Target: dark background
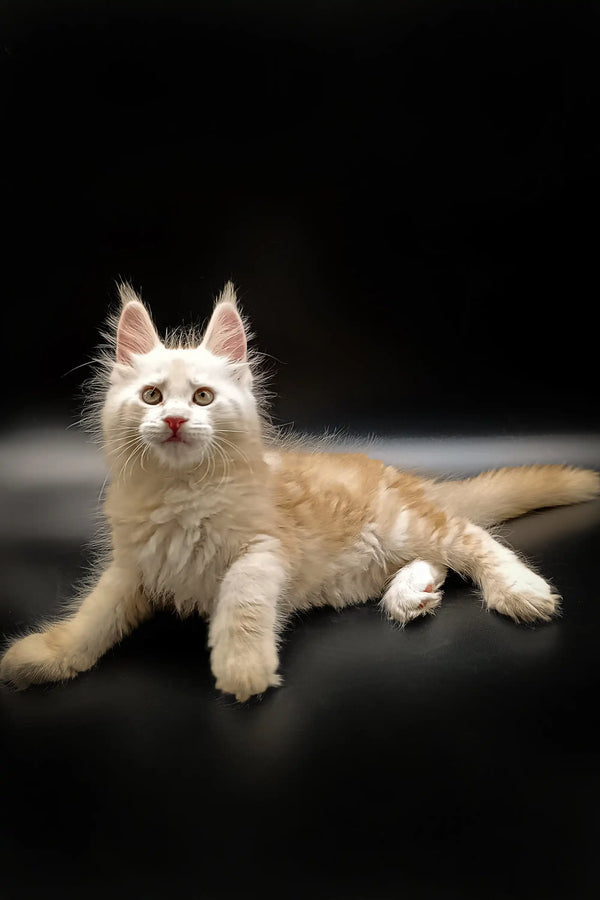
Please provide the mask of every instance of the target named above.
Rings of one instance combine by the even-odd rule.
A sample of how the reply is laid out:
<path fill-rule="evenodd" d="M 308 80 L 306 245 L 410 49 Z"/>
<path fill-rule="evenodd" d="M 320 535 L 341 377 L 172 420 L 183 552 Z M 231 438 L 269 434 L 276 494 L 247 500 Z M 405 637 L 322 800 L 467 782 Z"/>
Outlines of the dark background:
<path fill-rule="evenodd" d="M 70 445 L 49 440 L 78 416 L 78 390 L 120 277 L 140 288 L 161 329 L 206 318 L 224 280 L 234 278 L 272 375 L 275 420 L 303 429 L 434 437 L 432 456 L 444 468 L 449 437 L 538 435 L 534 448 L 598 447 L 597 359 L 598 73 L 600 5 L 581 0 L 334 2 L 244 2 L 4 0 L 0 7 L 0 48 L 3 385 L 0 631 L 9 638 L 57 610 L 90 559 L 85 546 L 102 476 L 84 466 L 84 437 L 72 431 Z M 0 900 L 33 898 L 307 898 L 357 900 L 519 900 L 598 897 L 597 602 L 599 503 L 521 519 L 507 534 L 566 595 L 564 620 L 529 630 L 481 611 L 470 588 L 451 576 L 440 613 L 401 632 L 385 622 L 375 606 L 311 613 L 289 627 L 282 650 L 284 687 L 241 707 L 213 690 L 203 622 L 158 615 L 76 681 L 19 694 L 0 688 Z"/>
<path fill-rule="evenodd" d="M 151 306 L 160 328 L 205 319 L 224 280 L 233 277 L 258 338 L 257 347 L 271 355 L 276 420 L 309 430 L 326 427 L 413 433 L 597 430 L 596 337 L 598 166 L 598 3 L 581 2 L 432 2 L 186 2 L 179 0 L 107 3 L 4 1 L 1 45 L 3 278 L 5 349 L 20 374 L 11 384 L 12 425 L 39 416 L 42 408 L 71 417 L 77 412 L 76 391 L 85 370 L 64 374 L 89 359 L 119 278 L 130 279 Z"/>

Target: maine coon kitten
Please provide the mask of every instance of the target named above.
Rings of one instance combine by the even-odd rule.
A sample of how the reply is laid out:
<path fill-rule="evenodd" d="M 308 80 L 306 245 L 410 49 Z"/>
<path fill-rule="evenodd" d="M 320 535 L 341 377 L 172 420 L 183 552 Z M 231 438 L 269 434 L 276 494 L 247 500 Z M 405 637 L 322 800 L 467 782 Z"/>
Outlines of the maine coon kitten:
<path fill-rule="evenodd" d="M 600 492 L 600 477 L 594 472 L 560 466 L 533 466 L 499 470 L 461 481 L 442 481 L 414 476 L 362 455 L 308 451 L 266 440 L 247 352 L 246 334 L 231 283 L 220 296 L 202 340 L 177 336 L 162 344 L 146 309 L 128 285 L 121 286 L 122 310 L 114 325 L 114 356 L 105 360 L 101 420 L 110 479 L 104 510 L 110 530 L 110 549 L 91 592 L 74 603 L 71 614 L 11 643 L 0 661 L 0 678 L 22 688 L 32 683 L 66 679 L 91 668 L 103 653 L 161 605 L 171 606 L 184 616 L 196 611 L 208 617 L 211 664 L 217 687 L 242 701 L 279 683 L 277 644 L 281 629 L 291 611 L 327 604 L 339 607 L 378 598 L 389 617 L 403 624 L 438 608 L 447 567 L 471 578 L 481 589 L 487 607 L 523 622 L 551 619 L 559 599 L 550 586 L 484 528 L 534 508 L 592 499 Z"/>

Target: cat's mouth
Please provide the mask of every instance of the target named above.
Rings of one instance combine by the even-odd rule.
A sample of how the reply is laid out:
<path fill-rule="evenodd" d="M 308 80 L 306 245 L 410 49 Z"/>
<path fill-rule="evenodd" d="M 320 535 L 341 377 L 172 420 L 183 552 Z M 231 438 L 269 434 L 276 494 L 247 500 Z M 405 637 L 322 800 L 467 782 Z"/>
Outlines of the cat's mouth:
<path fill-rule="evenodd" d="M 162 443 L 187 443 L 184 438 L 180 436 L 177 434 L 173 434 Z"/>

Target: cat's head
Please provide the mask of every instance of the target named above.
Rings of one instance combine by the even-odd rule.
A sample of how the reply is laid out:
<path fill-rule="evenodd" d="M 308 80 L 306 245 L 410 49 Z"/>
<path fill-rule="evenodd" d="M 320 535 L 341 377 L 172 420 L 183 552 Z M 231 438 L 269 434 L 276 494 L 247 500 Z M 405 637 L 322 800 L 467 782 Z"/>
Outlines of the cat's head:
<path fill-rule="evenodd" d="M 161 342 L 147 309 L 128 285 L 121 286 L 122 309 L 117 321 L 110 381 L 102 413 L 104 443 L 112 466 L 119 474 L 139 464 L 154 463 L 170 470 L 192 469 L 214 459 L 215 465 L 245 458 L 244 446 L 260 433 L 260 419 L 252 386 L 252 376 L 248 360 L 246 331 L 238 310 L 233 286 L 228 283 L 218 299 L 202 340 L 176 333 L 175 340 Z"/>

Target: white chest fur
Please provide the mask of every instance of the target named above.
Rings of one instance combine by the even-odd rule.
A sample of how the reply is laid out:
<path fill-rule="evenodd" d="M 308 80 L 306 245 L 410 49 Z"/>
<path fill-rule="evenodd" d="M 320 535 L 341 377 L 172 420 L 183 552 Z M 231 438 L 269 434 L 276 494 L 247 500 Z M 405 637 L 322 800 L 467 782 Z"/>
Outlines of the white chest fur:
<path fill-rule="evenodd" d="M 163 602 L 172 602 L 183 615 L 195 610 L 210 612 L 220 578 L 227 567 L 239 552 L 246 536 L 241 530 L 234 495 L 221 483 L 219 490 L 193 488 L 187 483 L 176 483 L 163 490 L 130 497 L 126 506 L 121 502 L 112 502 L 116 544 L 124 547 L 139 571 L 143 586 L 148 595 Z"/>
<path fill-rule="evenodd" d="M 195 608 L 206 611 L 210 608 L 216 586 L 233 548 L 228 534 L 226 508 L 216 496 L 203 494 L 195 498 L 190 496 L 189 490 L 173 488 L 165 494 L 163 503 L 150 514 L 148 524 L 149 538 L 138 548 L 138 559 L 145 587 L 153 594 L 172 598 L 179 611 L 185 613 Z"/>

